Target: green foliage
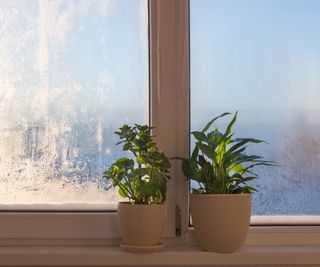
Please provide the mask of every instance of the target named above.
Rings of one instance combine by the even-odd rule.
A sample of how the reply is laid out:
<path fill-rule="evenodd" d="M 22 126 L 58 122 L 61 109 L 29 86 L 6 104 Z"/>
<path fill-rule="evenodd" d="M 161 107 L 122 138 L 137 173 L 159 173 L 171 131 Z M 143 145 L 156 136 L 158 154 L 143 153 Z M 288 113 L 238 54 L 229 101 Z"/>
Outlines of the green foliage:
<path fill-rule="evenodd" d="M 167 180 L 171 178 L 169 177 L 170 162 L 164 153 L 158 149 L 151 132 L 152 127 L 145 125 L 140 125 L 136 124 L 132 127 L 127 125 L 120 127 L 119 131 L 115 132 L 119 137 L 121 141 L 117 143 L 117 146 L 121 144 L 124 151 L 128 151 L 132 153 L 135 159 L 135 160 L 124 157 L 116 160 L 104 173 L 104 177 L 111 182 L 111 187 L 118 187 L 120 196 L 128 199 L 135 204 L 141 204 L 162 203 L 166 200 Z"/>
<path fill-rule="evenodd" d="M 213 123 L 220 118 L 231 114 L 229 113 L 224 113 L 213 119 L 200 131 L 195 131 L 191 133 L 196 140 L 194 149 L 189 159 L 182 159 L 182 168 L 184 173 L 188 178 L 197 182 L 200 188 L 193 189 L 193 193 L 208 194 L 227 194 L 250 193 L 257 190 L 246 183 L 257 178 L 257 174 L 252 171 L 255 166 L 275 166 L 274 162 L 265 160 L 261 157 L 256 155 L 247 155 L 245 152 L 247 145 L 251 143 L 255 144 L 262 143 L 262 140 L 251 138 L 233 138 L 232 128 L 237 119 L 237 111 L 223 134 L 217 127 L 213 127 L 213 130 L 210 129 Z"/>

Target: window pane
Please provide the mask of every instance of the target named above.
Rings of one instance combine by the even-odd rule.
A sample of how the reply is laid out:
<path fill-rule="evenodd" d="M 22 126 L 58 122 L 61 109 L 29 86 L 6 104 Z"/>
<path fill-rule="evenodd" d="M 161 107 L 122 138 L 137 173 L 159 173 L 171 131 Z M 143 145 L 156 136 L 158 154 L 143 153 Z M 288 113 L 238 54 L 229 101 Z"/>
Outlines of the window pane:
<path fill-rule="evenodd" d="M 0 202 L 4 204 L 61 203 L 100 203 L 109 204 L 117 201 L 117 195 L 104 189 L 106 185 L 102 175 L 103 170 L 122 154 L 121 147 L 113 145 L 118 141 L 113 132 L 124 123 L 148 123 L 148 17 L 147 0 L 86 0 L 34 1 L 0 0 L 0 176 Z"/>
<path fill-rule="evenodd" d="M 308 0 L 227 0 L 191 0 L 191 119 L 192 129 L 197 129 L 214 116 L 225 111 L 239 111 L 239 117 L 235 131 L 238 137 L 254 137 L 267 141 L 269 145 L 260 145 L 250 148 L 250 152 L 264 155 L 266 159 L 275 161 L 281 166 L 269 168 L 261 168 L 257 170 L 260 177 L 254 184 L 260 191 L 253 196 L 253 215 L 320 215 L 320 121 L 319 117 L 320 107 L 320 1 Z"/>

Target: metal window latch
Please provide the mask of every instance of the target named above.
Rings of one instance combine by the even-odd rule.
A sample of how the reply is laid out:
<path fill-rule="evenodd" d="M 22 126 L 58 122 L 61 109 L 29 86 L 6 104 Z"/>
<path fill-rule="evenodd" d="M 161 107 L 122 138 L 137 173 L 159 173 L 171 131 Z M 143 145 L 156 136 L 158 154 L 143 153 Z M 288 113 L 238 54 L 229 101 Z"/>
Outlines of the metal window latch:
<path fill-rule="evenodd" d="M 177 237 L 181 236 L 181 210 L 179 206 L 177 205 L 176 204 L 175 211 L 175 221 L 176 235 Z"/>

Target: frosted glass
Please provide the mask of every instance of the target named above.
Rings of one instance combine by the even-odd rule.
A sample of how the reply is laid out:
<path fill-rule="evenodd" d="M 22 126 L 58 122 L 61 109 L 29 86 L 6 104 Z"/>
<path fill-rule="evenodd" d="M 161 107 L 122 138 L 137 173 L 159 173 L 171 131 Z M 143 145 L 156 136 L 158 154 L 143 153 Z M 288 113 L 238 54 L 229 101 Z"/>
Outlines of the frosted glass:
<path fill-rule="evenodd" d="M 191 0 L 190 12 L 191 16 L 191 129 L 199 129 L 207 121 L 216 115 L 226 111 L 234 112 L 239 110 L 239 117 L 235 131 L 238 137 L 253 137 L 265 140 L 270 144 L 249 147 L 250 152 L 262 155 L 267 159 L 277 161 L 279 167 L 257 169 L 260 178 L 252 184 L 260 191 L 253 196 L 253 215 L 320 215 L 320 44 L 320 1 L 304 0 L 217 0 Z"/>
<path fill-rule="evenodd" d="M 124 155 L 120 147 L 115 146 L 117 139 L 113 133 L 122 123 L 148 123 L 148 19 L 147 0 L 76 0 L 42 1 L 28 0 L 1 0 L 0 6 L 0 204 L 61 204 L 98 203 L 109 204 L 118 201 L 115 192 L 105 191 L 106 184 L 101 174 L 117 157 Z"/>

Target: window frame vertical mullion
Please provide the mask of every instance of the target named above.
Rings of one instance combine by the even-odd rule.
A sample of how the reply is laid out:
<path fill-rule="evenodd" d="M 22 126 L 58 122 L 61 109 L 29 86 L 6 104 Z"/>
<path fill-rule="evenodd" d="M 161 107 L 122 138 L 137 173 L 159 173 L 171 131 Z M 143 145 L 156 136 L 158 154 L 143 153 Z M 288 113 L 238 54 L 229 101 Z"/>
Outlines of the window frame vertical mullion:
<path fill-rule="evenodd" d="M 156 127 L 154 131 L 158 145 L 170 158 L 175 157 L 188 157 L 189 153 L 189 104 L 190 100 L 189 85 L 189 0 L 149 0 L 149 23 L 150 42 L 149 46 L 150 52 L 150 121 L 151 125 Z M 167 198 L 168 208 L 167 207 L 168 218 L 165 230 L 165 237 L 173 237 L 179 231 L 183 233 L 188 230 L 188 183 L 181 170 L 181 162 L 177 160 L 171 160 L 172 165 L 171 172 L 171 181 L 169 182 Z M 178 214 L 175 213 L 179 210 Z"/>

